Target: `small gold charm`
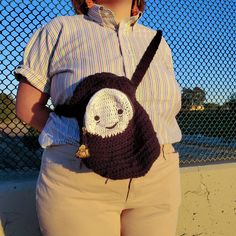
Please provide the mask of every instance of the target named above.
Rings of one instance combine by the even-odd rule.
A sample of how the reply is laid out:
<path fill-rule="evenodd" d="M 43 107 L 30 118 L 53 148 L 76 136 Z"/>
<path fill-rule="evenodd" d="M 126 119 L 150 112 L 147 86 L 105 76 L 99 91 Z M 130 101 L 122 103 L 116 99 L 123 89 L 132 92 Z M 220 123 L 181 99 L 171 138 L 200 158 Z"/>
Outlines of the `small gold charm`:
<path fill-rule="evenodd" d="M 88 158 L 90 156 L 88 147 L 83 144 L 79 147 L 79 148 L 75 155 L 76 155 L 77 158 Z"/>

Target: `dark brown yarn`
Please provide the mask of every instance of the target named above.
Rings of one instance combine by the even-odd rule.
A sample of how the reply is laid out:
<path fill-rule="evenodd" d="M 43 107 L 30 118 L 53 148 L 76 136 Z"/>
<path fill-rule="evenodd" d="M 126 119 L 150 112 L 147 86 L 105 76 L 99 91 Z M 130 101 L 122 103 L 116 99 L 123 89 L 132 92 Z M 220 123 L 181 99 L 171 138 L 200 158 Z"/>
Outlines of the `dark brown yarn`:
<path fill-rule="evenodd" d="M 134 85 L 134 86 L 138 87 L 139 84 L 142 80 L 149 66 L 155 55 L 161 41 L 162 37 L 162 31 L 158 30 L 155 36 L 149 45 L 143 56 L 140 61 L 133 75 L 131 80 L 133 81 Z"/>
<path fill-rule="evenodd" d="M 137 88 L 149 66 L 153 58 L 160 43 L 162 34 L 161 31 L 157 31 L 157 33 L 144 54 L 131 80 L 125 77 L 118 76 L 111 73 L 98 73 L 87 77 L 78 84 L 70 101 L 69 104 L 58 105 L 55 109 L 56 114 L 71 117 L 77 117 L 79 127 L 82 129 L 85 110 L 90 99 L 98 90 L 105 88 L 111 88 L 116 89 L 126 94 L 133 106 L 134 111 L 134 115 L 127 128 L 122 133 L 109 137 L 103 138 L 100 136 L 87 133 L 81 136 L 80 144 L 86 143 L 90 153 L 90 157 L 83 159 L 84 164 L 95 172 L 104 177 L 115 179 L 122 179 L 138 177 L 145 175 L 151 167 L 154 161 L 156 160 L 160 153 L 160 146 L 150 119 L 146 112 L 136 99 L 135 94 Z"/>

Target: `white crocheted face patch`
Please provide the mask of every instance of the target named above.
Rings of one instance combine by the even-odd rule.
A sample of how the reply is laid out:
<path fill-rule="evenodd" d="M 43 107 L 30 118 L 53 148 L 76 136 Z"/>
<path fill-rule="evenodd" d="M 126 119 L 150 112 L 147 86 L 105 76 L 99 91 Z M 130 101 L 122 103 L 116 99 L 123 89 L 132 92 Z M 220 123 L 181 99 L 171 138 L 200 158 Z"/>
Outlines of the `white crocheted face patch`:
<path fill-rule="evenodd" d="M 127 96 L 122 92 L 116 89 L 112 89 L 104 88 L 95 93 L 90 100 L 86 108 L 85 117 L 85 126 L 88 132 L 92 134 L 101 136 L 104 138 L 113 136 L 123 132 L 127 127 L 129 123 L 133 116 L 133 108 L 131 103 Z"/>

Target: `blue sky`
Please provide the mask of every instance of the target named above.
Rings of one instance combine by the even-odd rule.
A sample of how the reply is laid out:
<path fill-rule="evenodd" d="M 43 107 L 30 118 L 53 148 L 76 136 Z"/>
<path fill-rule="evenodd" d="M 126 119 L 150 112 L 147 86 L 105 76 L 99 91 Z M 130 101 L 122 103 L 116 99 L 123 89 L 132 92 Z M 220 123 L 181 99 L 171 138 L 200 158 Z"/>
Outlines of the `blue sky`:
<path fill-rule="evenodd" d="M 175 69 L 176 74 L 176 78 L 182 87 L 193 88 L 197 86 L 205 90 L 207 97 L 207 102 L 212 102 L 223 103 L 232 93 L 236 92 L 236 41 L 235 36 L 236 18 L 235 14 L 236 10 L 236 5 L 235 0 L 172 0 L 153 0 L 147 1 L 146 11 L 139 22 L 154 29 L 162 29 L 165 37 L 172 50 Z M 22 59 L 24 49 L 30 37 L 35 30 L 58 15 L 70 15 L 74 14 L 69 0 L 60 0 L 56 1 L 40 0 L 25 1 L 19 0 L 2 0 L 0 7 L 0 31 L 0 47 L 1 51 L 0 58 L 1 62 L 0 67 L 0 90 L 10 94 L 11 90 L 15 95 L 17 83 L 14 78 L 13 73 L 14 69 Z"/>

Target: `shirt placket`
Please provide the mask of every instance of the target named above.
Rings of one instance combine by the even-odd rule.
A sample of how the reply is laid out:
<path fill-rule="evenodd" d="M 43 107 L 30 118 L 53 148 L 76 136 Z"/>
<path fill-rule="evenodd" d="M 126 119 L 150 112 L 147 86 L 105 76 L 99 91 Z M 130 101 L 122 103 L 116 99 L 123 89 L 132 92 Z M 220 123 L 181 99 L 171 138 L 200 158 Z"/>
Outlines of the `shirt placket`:
<path fill-rule="evenodd" d="M 133 35 L 132 29 L 128 25 L 124 23 L 120 23 L 119 29 L 118 30 L 118 34 L 120 45 L 120 47 L 123 59 L 124 72 L 126 77 L 131 79 L 137 64 L 136 58 L 136 54 L 132 44 L 132 33 Z"/>

